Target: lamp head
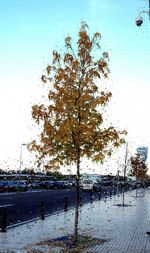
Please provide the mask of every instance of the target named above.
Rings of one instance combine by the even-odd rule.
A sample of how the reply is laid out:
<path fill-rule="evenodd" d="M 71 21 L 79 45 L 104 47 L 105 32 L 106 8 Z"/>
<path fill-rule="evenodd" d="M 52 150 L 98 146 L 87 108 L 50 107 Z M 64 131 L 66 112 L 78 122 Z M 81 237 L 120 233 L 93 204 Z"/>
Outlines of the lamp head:
<path fill-rule="evenodd" d="M 141 26 L 143 22 L 143 18 L 140 16 L 138 16 L 135 21 L 137 26 Z"/>

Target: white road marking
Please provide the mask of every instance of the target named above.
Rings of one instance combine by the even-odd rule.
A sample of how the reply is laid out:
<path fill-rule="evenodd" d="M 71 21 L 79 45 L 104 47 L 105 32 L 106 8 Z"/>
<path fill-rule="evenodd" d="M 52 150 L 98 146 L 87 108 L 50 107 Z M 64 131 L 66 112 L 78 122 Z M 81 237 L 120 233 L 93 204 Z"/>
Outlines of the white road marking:
<path fill-rule="evenodd" d="M 0 208 L 12 206 L 15 204 L 7 204 L 5 205 L 0 205 Z"/>

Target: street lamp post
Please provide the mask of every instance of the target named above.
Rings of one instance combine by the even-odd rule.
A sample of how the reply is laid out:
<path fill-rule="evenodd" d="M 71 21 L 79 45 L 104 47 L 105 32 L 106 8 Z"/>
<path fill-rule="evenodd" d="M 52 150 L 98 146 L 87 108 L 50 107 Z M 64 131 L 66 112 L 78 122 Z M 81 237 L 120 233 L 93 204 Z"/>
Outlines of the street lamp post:
<path fill-rule="evenodd" d="M 21 173 L 22 161 L 22 147 L 26 145 L 25 143 L 22 143 L 20 149 L 20 157 L 19 170 Z"/>
<path fill-rule="evenodd" d="M 150 19 L 150 0 L 149 1 L 149 12 L 148 10 L 149 14 L 149 21 Z"/>
<path fill-rule="evenodd" d="M 126 143 L 126 149 L 125 158 L 124 171 L 124 182 L 126 178 L 127 167 L 128 153 L 128 143 Z"/>
<path fill-rule="evenodd" d="M 118 182 L 117 187 L 117 191 L 119 197 L 119 187 L 120 175 L 120 170 L 118 168 L 117 175 L 117 180 Z"/>

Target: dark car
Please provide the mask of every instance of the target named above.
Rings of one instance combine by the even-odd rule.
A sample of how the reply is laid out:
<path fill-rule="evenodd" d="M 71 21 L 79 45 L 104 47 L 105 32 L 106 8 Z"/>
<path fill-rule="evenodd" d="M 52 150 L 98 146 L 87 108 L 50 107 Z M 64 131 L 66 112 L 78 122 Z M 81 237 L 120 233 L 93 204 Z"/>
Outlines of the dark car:
<path fill-rule="evenodd" d="M 42 181 L 44 182 L 40 182 L 40 188 L 44 189 L 48 189 L 46 190 L 50 189 L 54 189 L 55 187 L 55 181 Z"/>
<path fill-rule="evenodd" d="M 67 184 L 66 186 L 65 181 L 55 181 L 55 187 L 58 189 L 63 189 L 67 188 Z"/>
<path fill-rule="evenodd" d="M 27 191 L 28 189 L 27 183 L 24 181 L 18 181 L 16 184 L 16 191 Z"/>
<path fill-rule="evenodd" d="M 8 191 L 8 186 L 6 182 L 2 181 L 0 181 L 0 193 L 3 193 Z"/>
<path fill-rule="evenodd" d="M 40 189 L 41 187 L 40 182 L 35 181 L 33 182 L 32 183 L 28 185 L 29 189 Z"/>
<path fill-rule="evenodd" d="M 101 186 L 106 187 L 113 186 L 114 184 L 113 180 L 103 180 L 101 184 Z"/>
<path fill-rule="evenodd" d="M 94 183 L 93 187 L 93 191 L 97 191 L 97 192 L 101 191 L 102 187 L 101 188 L 101 183 Z"/>
<path fill-rule="evenodd" d="M 16 190 L 17 185 L 17 181 L 7 181 L 8 191 L 11 192 L 15 192 Z"/>

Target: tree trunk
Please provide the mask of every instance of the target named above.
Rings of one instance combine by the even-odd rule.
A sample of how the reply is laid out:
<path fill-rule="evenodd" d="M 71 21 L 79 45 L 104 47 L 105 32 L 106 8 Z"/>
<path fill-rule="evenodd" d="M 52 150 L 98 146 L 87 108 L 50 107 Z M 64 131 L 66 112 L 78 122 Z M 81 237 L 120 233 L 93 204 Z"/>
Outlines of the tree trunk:
<path fill-rule="evenodd" d="M 75 215 L 74 230 L 74 234 L 73 238 L 74 242 L 77 242 L 78 240 L 78 230 L 79 214 L 80 198 L 80 156 L 79 154 L 77 161 L 77 170 L 76 185 L 76 200 L 75 211 Z"/>

